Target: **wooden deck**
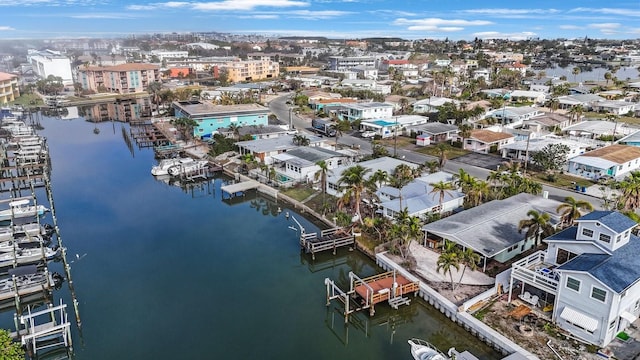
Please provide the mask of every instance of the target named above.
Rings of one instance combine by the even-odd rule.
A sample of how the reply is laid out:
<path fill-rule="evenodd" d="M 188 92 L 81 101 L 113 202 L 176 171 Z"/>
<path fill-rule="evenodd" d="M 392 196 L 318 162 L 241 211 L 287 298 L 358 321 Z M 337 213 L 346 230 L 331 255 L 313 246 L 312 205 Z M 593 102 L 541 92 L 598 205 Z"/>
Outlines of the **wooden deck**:
<path fill-rule="evenodd" d="M 389 272 L 358 280 L 355 281 L 355 291 L 360 297 L 365 298 L 369 297 L 372 304 L 376 304 L 384 301 L 388 301 L 392 297 L 400 296 L 413 293 L 419 290 L 419 283 L 410 281 L 399 274 L 395 274 L 395 278 L 393 272 Z M 394 290 L 394 281 L 396 285 L 395 294 L 393 294 Z"/>
<path fill-rule="evenodd" d="M 300 237 L 300 247 L 307 253 L 311 253 L 314 260 L 315 258 L 315 253 L 333 249 L 333 253 L 335 256 L 337 248 L 356 244 L 355 243 L 355 236 L 344 229 L 340 227 L 330 229 L 322 230 L 320 234 L 314 233 L 302 233 Z"/>

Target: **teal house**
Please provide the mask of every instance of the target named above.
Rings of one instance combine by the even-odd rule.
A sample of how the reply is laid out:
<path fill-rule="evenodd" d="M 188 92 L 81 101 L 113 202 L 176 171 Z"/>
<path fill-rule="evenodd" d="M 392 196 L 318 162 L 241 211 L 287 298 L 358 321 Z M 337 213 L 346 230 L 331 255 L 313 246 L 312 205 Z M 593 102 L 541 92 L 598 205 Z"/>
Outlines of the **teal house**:
<path fill-rule="evenodd" d="M 221 128 L 228 128 L 233 124 L 240 127 L 253 125 L 258 126 L 262 125 L 264 126 L 268 125 L 268 120 L 269 108 L 256 104 L 216 105 L 209 102 L 204 102 L 195 100 L 189 101 L 176 101 L 172 103 L 176 118 L 184 117 L 195 120 L 199 124 L 194 129 L 194 136 L 204 139 L 209 138 Z"/>

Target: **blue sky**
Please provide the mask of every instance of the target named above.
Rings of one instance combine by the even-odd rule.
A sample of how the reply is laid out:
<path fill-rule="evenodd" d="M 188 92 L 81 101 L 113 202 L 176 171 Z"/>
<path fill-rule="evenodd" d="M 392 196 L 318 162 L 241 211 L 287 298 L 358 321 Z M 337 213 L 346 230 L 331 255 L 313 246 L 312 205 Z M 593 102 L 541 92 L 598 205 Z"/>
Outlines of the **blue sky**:
<path fill-rule="evenodd" d="M 532 37 L 549 38 L 595 38 L 640 39 L 640 0 L 593 1 L 589 0 L 543 1 L 449 0 L 228 0 L 203 2 L 181 1 L 162 2 L 143 0 L 114 1 L 100 0 L 0 0 L 0 38 L 44 38 L 89 36 L 102 37 L 157 32 L 211 31 L 273 35 L 323 36 L 340 38 L 385 37 L 394 36 L 410 39 L 433 38 L 440 39 L 509 38 L 518 40 Z"/>

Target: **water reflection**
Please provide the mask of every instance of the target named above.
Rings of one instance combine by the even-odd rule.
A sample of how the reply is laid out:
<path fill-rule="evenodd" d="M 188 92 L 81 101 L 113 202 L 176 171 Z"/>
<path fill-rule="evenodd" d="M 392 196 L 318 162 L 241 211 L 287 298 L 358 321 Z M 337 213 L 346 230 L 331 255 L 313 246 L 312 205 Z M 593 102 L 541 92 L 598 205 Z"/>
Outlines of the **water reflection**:
<path fill-rule="evenodd" d="M 151 102 L 149 98 L 142 98 L 138 99 L 118 100 L 117 101 L 84 106 L 78 106 L 78 115 L 85 118 L 87 121 L 94 122 L 115 121 L 128 122 L 151 116 Z"/>

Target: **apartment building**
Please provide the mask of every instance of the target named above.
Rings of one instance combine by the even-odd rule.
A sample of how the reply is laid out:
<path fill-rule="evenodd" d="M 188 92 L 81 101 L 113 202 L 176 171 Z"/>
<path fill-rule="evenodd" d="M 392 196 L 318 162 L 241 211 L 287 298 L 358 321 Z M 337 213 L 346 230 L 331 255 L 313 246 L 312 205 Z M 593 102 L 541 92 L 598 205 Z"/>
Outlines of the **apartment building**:
<path fill-rule="evenodd" d="M 251 81 L 258 80 L 276 78 L 279 74 L 279 63 L 265 59 L 260 60 L 250 60 L 229 62 L 222 66 L 222 69 L 227 72 L 228 81 L 233 82 Z"/>
<path fill-rule="evenodd" d="M 50 50 L 41 51 L 29 50 L 27 58 L 37 76 L 44 79 L 51 75 L 62 78 L 62 83 L 66 86 L 73 84 L 73 78 L 70 59 L 62 54 L 58 51 Z"/>
<path fill-rule="evenodd" d="M 330 56 L 329 59 L 329 70 L 340 71 L 349 70 L 353 68 L 358 66 L 371 67 L 376 67 L 376 59 L 373 57 L 350 57 L 334 56 Z"/>
<path fill-rule="evenodd" d="M 13 101 L 20 95 L 18 87 L 18 79 L 17 75 L 1 72 L 0 73 L 0 104 L 5 104 Z"/>
<path fill-rule="evenodd" d="M 141 92 L 146 91 L 149 84 L 155 81 L 160 81 L 160 71 L 157 65 L 138 63 L 127 63 L 127 64 L 105 67 L 90 66 L 86 67 L 82 67 L 78 69 L 78 82 L 82 84 L 83 89 L 97 92 L 104 91 L 123 94 Z"/>

